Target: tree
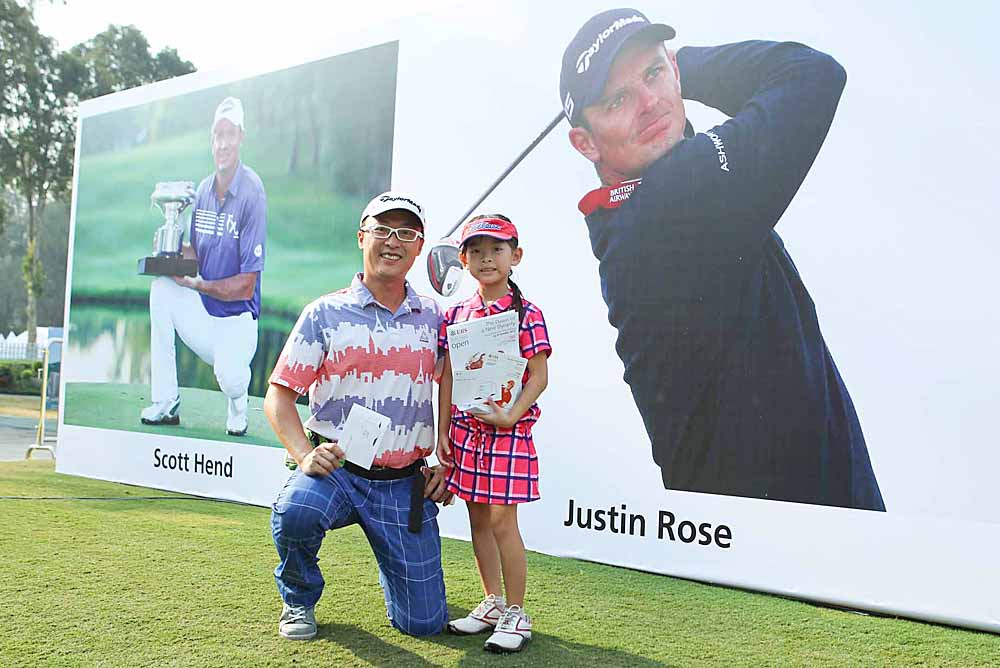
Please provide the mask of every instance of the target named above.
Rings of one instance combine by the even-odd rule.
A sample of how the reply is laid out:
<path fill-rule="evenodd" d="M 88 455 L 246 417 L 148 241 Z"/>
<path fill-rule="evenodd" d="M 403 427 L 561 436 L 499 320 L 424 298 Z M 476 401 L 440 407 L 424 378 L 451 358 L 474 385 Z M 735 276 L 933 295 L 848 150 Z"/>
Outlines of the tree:
<path fill-rule="evenodd" d="M 30 10 L 11 0 L 0 0 L 0 81 L 2 88 L 0 99 L 0 179 L 23 199 L 27 212 L 26 238 L 27 248 L 22 268 L 26 293 L 25 323 L 30 343 L 34 343 L 37 323 L 37 300 L 45 278 L 38 250 L 39 223 L 49 199 L 65 196 L 70 188 L 75 137 L 75 109 L 83 72 L 78 60 L 67 54 L 57 53 L 51 40 L 39 33 Z"/>
<path fill-rule="evenodd" d="M 140 30 L 131 25 L 125 26 L 109 25 L 107 29 L 89 40 L 73 47 L 69 51 L 85 67 L 86 75 L 79 95 L 82 100 L 193 72 L 195 68 L 192 63 L 181 59 L 174 48 L 164 48 L 155 56 L 151 54 L 148 41 Z"/>
<path fill-rule="evenodd" d="M 39 227 L 48 202 L 68 196 L 71 186 L 77 105 L 79 100 L 109 93 L 195 71 L 193 65 L 179 57 L 175 49 L 165 48 L 153 57 L 145 36 L 134 26 L 110 26 L 92 39 L 64 52 L 57 52 L 51 39 L 41 34 L 34 22 L 31 3 L 24 7 L 13 0 L 0 0 L 0 185 L 15 192 L 26 208 L 25 253 L 21 266 L 26 296 L 25 323 L 30 343 L 35 341 L 38 299 L 45 285 L 45 275 L 38 242 Z M 11 207 L 0 203 L 0 233 L 11 215 Z"/>

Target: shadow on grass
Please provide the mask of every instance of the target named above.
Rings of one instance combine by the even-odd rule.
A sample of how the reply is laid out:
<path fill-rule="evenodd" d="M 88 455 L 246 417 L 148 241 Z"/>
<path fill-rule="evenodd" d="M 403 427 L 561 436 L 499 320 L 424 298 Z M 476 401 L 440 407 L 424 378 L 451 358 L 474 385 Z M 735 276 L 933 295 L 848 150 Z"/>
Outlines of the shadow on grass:
<path fill-rule="evenodd" d="M 352 625 L 332 623 L 318 625 L 317 639 L 327 640 L 336 644 L 351 652 L 357 657 L 374 666 L 389 665 L 405 666 L 409 668 L 433 668 L 438 665 L 402 647 L 388 642 L 376 635 Z"/>
<path fill-rule="evenodd" d="M 677 664 L 669 664 L 623 651 L 563 640 L 556 636 L 538 633 L 533 633 L 532 641 L 526 650 L 529 657 L 532 652 L 544 653 L 546 665 L 581 667 L 588 666 L 610 668 L 669 668 Z M 483 660 L 479 658 L 473 659 L 472 655 L 465 657 L 458 666 L 480 666 Z M 479 646 L 478 651 L 485 653 Z"/>
<path fill-rule="evenodd" d="M 508 666 L 534 664 L 561 667 L 575 667 L 598 666 L 610 668 L 671 668 L 669 664 L 619 650 L 567 641 L 553 635 L 534 632 L 531 643 L 521 654 L 504 659 L 483 649 L 487 635 L 459 636 L 444 632 L 438 635 L 419 639 L 424 642 L 444 646 L 463 653 L 457 665 L 466 668 L 495 665 L 500 660 Z M 439 665 L 409 650 L 391 643 L 376 635 L 352 625 L 332 623 L 319 625 L 317 637 L 337 644 L 372 665 L 403 666 L 410 668 L 431 668 Z M 449 606 L 451 618 L 463 617 L 469 611 L 459 611 Z"/>

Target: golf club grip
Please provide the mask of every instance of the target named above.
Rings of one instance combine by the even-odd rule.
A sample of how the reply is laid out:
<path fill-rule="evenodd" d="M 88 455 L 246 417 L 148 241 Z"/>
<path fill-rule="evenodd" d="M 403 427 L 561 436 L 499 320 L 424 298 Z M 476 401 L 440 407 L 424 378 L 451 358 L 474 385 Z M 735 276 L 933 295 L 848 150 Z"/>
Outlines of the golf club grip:
<path fill-rule="evenodd" d="M 558 114 L 552 119 L 544 129 L 517 157 L 500 175 L 489 187 L 459 218 L 443 237 L 444 238 L 450 237 L 466 219 L 495 189 L 511 172 L 559 123 L 564 117 L 564 113 L 561 109 Z"/>

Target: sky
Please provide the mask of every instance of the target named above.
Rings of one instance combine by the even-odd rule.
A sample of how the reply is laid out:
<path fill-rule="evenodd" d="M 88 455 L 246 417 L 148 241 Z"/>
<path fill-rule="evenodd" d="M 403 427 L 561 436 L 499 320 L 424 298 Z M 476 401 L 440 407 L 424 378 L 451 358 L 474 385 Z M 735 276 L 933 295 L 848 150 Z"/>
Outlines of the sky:
<path fill-rule="evenodd" d="M 178 0 L 167 2 L 137 2 L 130 0 L 56 0 L 52 2 L 40 1 L 36 7 L 36 21 L 41 31 L 56 40 L 59 48 L 66 49 L 90 38 L 107 28 L 108 24 L 135 25 L 145 34 L 154 53 L 166 46 L 176 48 L 181 57 L 192 62 L 201 71 L 211 71 L 223 68 L 236 57 L 245 63 L 265 63 L 278 50 L 292 50 L 304 53 L 315 52 L 332 32 L 359 30 L 396 18 L 424 12 L 456 4 L 455 0 L 422 0 L 419 4 L 400 0 L 370 0 L 364 3 L 324 3 L 299 0 L 286 0 L 280 4 L 284 12 L 250 11 L 245 3 Z"/>

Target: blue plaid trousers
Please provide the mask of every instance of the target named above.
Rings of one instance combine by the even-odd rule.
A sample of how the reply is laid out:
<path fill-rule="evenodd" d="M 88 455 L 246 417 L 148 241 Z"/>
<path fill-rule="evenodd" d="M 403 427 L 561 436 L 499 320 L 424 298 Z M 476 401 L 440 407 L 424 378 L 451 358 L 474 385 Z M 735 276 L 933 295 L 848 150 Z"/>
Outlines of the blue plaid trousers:
<path fill-rule="evenodd" d="M 306 476 L 300 471 L 293 472 L 272 506 L 271 524 L 273 537 L 280 559 L 274 575 L 281 598 L 289 605 L 314 606 L 322 594 L 325 583 L 318 564 L 318 553 L 326 532 L 356 523 L 363 529 L 378 562 L 380 583 L 383 589 L 387 613 L 392 625 L 404 633 L 417 636 L 440 633 L 448 619 L 441 556 L 436 503 L 424 499 L 423 524 L 420 533 L 410 533 L 407 528 L 412 478 L 383 481 L 369 480 L 339 468 L 334 473 L 321 478 Z"/>

